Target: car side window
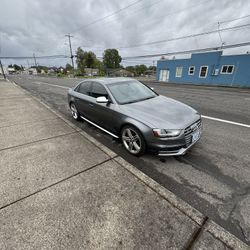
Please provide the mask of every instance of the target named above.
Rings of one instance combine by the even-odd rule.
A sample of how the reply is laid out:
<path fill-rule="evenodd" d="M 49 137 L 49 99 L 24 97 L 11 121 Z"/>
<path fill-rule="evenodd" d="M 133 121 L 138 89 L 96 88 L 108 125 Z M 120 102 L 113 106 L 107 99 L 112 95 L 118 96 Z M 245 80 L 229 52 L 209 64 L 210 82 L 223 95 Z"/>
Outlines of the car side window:
<path fill-rule="evenodd" d="M 106 91 L 105 87 L 98 83 L 94 82 L 92 86 L 91 96 L 95 98 L 102 96 L 107 97 L 105 98 L 109 99 L 109 96 L 107 90 Z"/>
<path fill-rule="evenodd" d="M 77 92 L 82 93 L 80 94 L 89 95 L 90 97 L 91 93 L 91 82 L 85 82 L 81 83 L 77 89 Z"/>

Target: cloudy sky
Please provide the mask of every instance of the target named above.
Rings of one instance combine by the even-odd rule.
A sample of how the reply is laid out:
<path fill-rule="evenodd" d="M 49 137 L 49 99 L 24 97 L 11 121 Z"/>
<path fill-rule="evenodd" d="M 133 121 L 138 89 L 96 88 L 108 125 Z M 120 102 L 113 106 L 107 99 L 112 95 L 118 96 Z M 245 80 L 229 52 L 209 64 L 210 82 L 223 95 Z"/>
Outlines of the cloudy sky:
<path fill-rule="evenodd" d="M 79 46 L 86 50 L 93 50 L 97 56 L 101 57 L 105 48 L 117 48 L 122 57 L 187 50 L 221 45 L 221 41 L 227 44 L 246 42 L 250 41 L 250 26 L 221 32 L 221 39 L 218 32 L 208 35 L 149 45 L 135 46 L 143 44 L 198 33 L 210 31 L 218 29 L 218 22 L 220 22 L 220 29 L 242 25 L 250 23 L 250 1 L 242 0 L 156 0 L 69 0 L 1 0 L 0 13 L 0 56 L 30 56 L 34 53 L 38 56 L 59 54 L 68 55 L 69 51 L 68 41 L 64 34 L 73 34 L 72 43 L 74 52 Z M 38 63 L 50 66 L 55 65 L 65 65 L 68 59 L 56 59 L 50 60 L 38 59 Z M 123 60 L 124 65 L 145 63 L 149 65 L 159 58 L 137 59 Z M 10 60 L 3 60 L 3 64 L 16 63 L 25 65 L 34 63 L 32 59 L 20 61 Z M 244 47 L 232 50 L 228 50 L 224 53 L 243 53 L 250 51 L 250 47 Z"/>

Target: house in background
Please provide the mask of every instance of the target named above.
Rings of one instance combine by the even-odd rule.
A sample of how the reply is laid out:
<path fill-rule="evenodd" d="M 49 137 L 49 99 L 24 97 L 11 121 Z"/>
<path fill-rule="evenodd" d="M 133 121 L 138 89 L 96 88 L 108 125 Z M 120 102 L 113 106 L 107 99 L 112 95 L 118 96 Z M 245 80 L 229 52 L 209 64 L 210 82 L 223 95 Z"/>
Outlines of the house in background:
<path fill-rule="evenodd" d="M 29 71 L 29 75 L 37 75 L 37 69 L 35 68 L 29 68 L 28 71 Z"/>
<path fill-rule="evenodd" d="M 84 68 L 84 72 L 86 76 L 97 76 L 99 73 L 99 69 L 93 68 Z"/>
<path fill-rule="evenodd" d="M 9 75 L 13 74 L 17 73 L 16 72 L 15 68 L 11 67 L 9 67 L 8 66 L 7 71 Z"/>
<path fill-rule="evenodd" d="M 124 69 L 120 68 L 122 69 L 117 69 L 113 71 L 113 75 L 116 77 L 133 77 L 134 75 L 134 73 L 125 69 Z"/>
<path fill-rule="evenodd" d="M 117 77 L 133 77 L 134 75 L 134 73 L 125 69 L 121 68 L 117 69 L 106 69 L 106 72 L 108 76 Z"/>
<path fill-rule="evenodd" d="M 250 87 L 250 54 L 230 55 L 223 55 L 223 51 L 215 51 L 217 52 L 197 53 L 191 55 L 191 58 L 185 59 L 174 59 L 170 60 L 162 59 L 157 62 L 157 80 L 163 82 L 191 84 L 217 85 L 224 86 L 233 86 Z"/>

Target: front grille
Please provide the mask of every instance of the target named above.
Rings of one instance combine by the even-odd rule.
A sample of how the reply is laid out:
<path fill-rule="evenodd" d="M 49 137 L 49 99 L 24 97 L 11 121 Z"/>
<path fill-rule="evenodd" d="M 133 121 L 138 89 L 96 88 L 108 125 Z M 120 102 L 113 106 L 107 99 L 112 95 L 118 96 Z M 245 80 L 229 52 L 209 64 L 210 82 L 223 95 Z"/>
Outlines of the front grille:
<path fill-rule="evenodd" d="M 186 148 L 187 147 L 192 144 L 192 136 L 193 132 L 194 132 L 199 129 L 201 128 L 201 119 L 199 119 L 199 120 L 195 122 L 186 128 L 185 128 L 184 132 L 186 144 Z"/>

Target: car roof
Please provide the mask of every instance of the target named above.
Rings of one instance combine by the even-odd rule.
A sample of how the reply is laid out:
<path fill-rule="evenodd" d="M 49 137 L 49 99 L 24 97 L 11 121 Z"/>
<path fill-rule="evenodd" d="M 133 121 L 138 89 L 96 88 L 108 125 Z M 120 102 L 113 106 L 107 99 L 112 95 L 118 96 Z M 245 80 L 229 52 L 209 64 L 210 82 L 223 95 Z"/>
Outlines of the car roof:
<path fill-rule="evenodd" d="M 136 80 L 135 79 L 127 77 L 102 77 L 102 78 L 86 79 L 86 81 L 90 81 L 102 83 L 102 84 L 106 85 L 114 83 L 124 82 L 132 80 Z"/>

